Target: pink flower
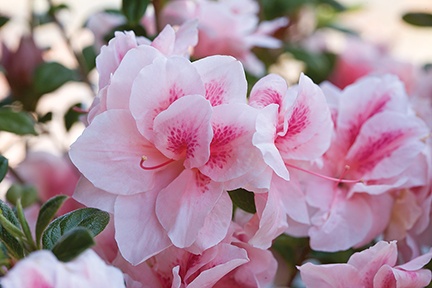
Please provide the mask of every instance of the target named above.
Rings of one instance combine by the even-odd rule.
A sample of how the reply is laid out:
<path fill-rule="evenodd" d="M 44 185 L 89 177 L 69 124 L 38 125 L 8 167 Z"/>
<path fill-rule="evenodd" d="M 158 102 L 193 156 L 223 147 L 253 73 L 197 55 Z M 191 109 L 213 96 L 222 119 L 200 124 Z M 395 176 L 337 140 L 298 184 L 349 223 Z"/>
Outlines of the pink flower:
<path fill-rule="evenodd" d="M 406 62 L 399 61 L 391 56 L 385 47 L 381 47 L 367 42 L 363 42 L 358 38 L 351 37 L 346 39 L 346 47 L 338 57 L 334 70 L 329 78 L 330 82 L 342 89 L 359 79 L 369 74 L 377 75 L 390 74 L 396 75 L 405 85 L 406 90 L 410 93 L 413 91 L 419 71 L 413 64 Z"/>
<path fill-rule="evenodd" d="M 21 178 L 27 183 L 35 186 L 38 192 L 38 196 L 42 202 L 46 202 L 49 199 L 57 195 L 62 194 L 72 196 L 80 176 L 77 170 L 70 161 L 69 157 L 66 155 L 62 157 L 45 152 L 32 152 L 28 153 L 25 159 L 18 165 L 16 169 Z M 59 215 L 75 210 L 82 207 L 82 205 L 72 199 L 68 199 L 59 211 Z"/>
<path fill-rule="evenodd" d="M 296 181 L 291 172 L 296 166 L 318 159 L 329 148 L 333 127 L 329 109 L 324 95 L 320 88 L 305 76 L 301 75 L 299 84 L 294 87 L 288 88 L 286 82 L 279 76 L 271 74 L 259 80 L 252 89 L 249 102 L 251 106 L 262 109 L 257 119 L 257 131 L 253 138 L 253 143 L 262 153 L 264 161 L 260 162 L 261 167 L 266 167 L 259 177 L 266 179 L 263 183 L 268 183 L 267 187 L 261 187 L 251 184 L 248 188 L 256 192 L 264 189 L 265 194 L 255 194 L 257 213 L 249 224 L 256 232 L 249 242 L 259 248 L 269 248 L 272 240 L 285 231 L 288 225 L 287 217 L 293 218 L 298 221 L 308 223 L 308 213 L 303 193 L 292 184 Z"/>
<path fill-rule="evenodd" d="M 0 280 L 0 284 L 5 288 L 25 288 L 66 287 L 125 287 L 122 273 L 118 269 L 111 266 L 107 266 L 92 250 L 88 250 L 70 262 L 65 263 L 58 261 L 51 251 L 41 250 L 32 253 L 25 258 L 21 260 Z"/>
<path fill-rule="evenodd" d="M 252 47 L 279 48 L 281 46 L 281 42 L 271 36 L 276 30 L 287 25 L 287 19 L 283 18 L 279 18 L 272 21 L 265 21 L 258 25 L 259 20 L 257 15 L 259 7 L 257 2 L 250 0 L 244 0 L 240 1 L 228 0 L 215 1 L 205 0 L 194 1 L 186 0 L 170 1 L 163 9 L 162 16 L 165 23 L 176 24 L 181 24 L 186 21 L 192 19 L 198 19 L 199 23 L 199 41 L 197 46 L 195 47 L 193 55 L 199 58 L 207 56 L 220 54 L 233 56 L 241 61 L 247 70 L 252 74 L 258 76 L 264 74 L 265 70 L 263 63 L 250 51 Z"/>
<path fill-rule="evenodd" d="M 27 111 L 35 111 L 37 100 L 34 94 L 33 87 L 33 76 L 38 65 L 43 62 L 42 54 L 43 50 L 37 47 L 36 44 L 31 36 L 23 36 L 16 51 L 11 51 L 3 42 L 1 48 L 1 52 L 0 65 L 4 68 L 7 81 L 10 86 L 13 99 L 21 101 Z"/>
<path fill-rule="evenodd" d="M 396 189 L 425 185 L 427 180 L 424 173 L 411 173 L 413 167 L 419 166 L 420 153 L 426 148 L 424 140 L 429 132 L 424 123 L 411 112 L 402 84 L 395 78 L 387 75 L 382 77 L 367 77 L 344 89 L 338 96 L 338 108 L 335 112 L 335 134 L 330 148 L 323 156 L 322 167 L 315 165 L 308 170 L 331 177 L 339 181 L 331 181 L 322 176 L 306 175 L 296 185 L 304 194 L 308 207 L 310 223 L 297 226 L 293 225 L 293 230 L 288 229 L 288 234 L 310 236 L 310 246 L 316 250 L 333 251 L 344 250 L 354 246 L 358 247 L 367 243 L 383 232 L 389 223 L 394 200 L 392 192 Z"/>
<path fill-rule="evenodd" d="M 426 269 L 420 269 L 429 262 L 432 257 L 432 251 L 431 251 L 404 264 L 395 266 L 398 257 L 397 252 L 396 241 L 389 242 L 381 241 L 365 251 L 354 253 L 349 259 L 347 264 L 333 264 L 315 265 L 309 262 L 297 268 L 301 271 L 301 278 L 307 287 L 320 287 L 324 288 L 337 287 L 382 288 L 386 287 L 405 288 L 418 288 L 427 286 L 431 281 L 431 271 Z"/>
<path fill-rule="evenodd" d="M 245 242 L 246 236 L 239 226 L 232 223 L 227 237 L 220 243 L 215 246 L 205 250 L 200 254 L 193 254 L 187 251 L 172 246 L 149 259 L 144 263 L 134 266 L 127 262 L 120 256 L 113 263 L 124 271 L 127 287 L 198 287 L 202 288 L 213 287 L 265 287 L 271 285 L 275 275 L 277 264 L 270 251 L 254 248 Z"/>
<path fill-rule="evenodd" d="M 70 153 L 72 160 L 85 177 L 78 186 L 74 197 L 88 206 L 95 206 L 114 214 L 116 240 L 123 256 L 133 264 L 137 264 L 173 245 L 197 253 L 217 244 L 225 237 L 229 226 L 232 206 L 224 189 L 240 188 L 237 178 L 245 177 L 260 154 L 252 144 L 252 138 L 255 128 L 256 110 L 246 104 L 246 80 L 241 64 L 232 57 L 224 56 L 208 57 L 192 63 L 184 57 L 176 56 L 167 57 L 160 55 L 150 60 L 148 51 L 158 51 L 149 46 L 140 46 L 127 54 L 112 77 L 106 100 L 107 110 L 97 115 L 86 129 L 81 137 L 72 145 Z M 132 78 L 120 73 L 130 67 Z M 140 63 L 145 63 L 140 70 L 136 65 Z M 123 97 L 130 95 L 129 104 Z"/>

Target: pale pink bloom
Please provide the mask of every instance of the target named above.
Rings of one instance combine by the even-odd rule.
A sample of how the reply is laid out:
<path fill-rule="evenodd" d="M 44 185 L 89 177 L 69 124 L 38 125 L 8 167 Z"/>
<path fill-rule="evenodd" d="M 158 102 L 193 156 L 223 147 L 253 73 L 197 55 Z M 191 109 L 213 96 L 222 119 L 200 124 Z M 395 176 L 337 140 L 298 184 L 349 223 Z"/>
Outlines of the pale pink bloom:
<path fill-rule="evenodd" d="M 255 227 L 256 235 L 249 241 L 258 248 L 269 248 L 272 240 L 285 231 L 288 225 L 287 218 L 293 218 L 299 221 L 308 223 L 308 213 L 303 193 L 292 184 L 296 179 L 292 177 L 290 165 L 300 165 L 317 159 L 327 150 L 330 144 L 333 126 L 329 109 L 325 97 L 320 88 L 307 77 L 302 74 L 298 85 L 288 89 L 286 81 L 279 76 L 271 74 L 258 81 L 251 91 L 249 105 L 261 109 L 257 119 L 257 131 L 253 138 L 253 143 L 262 153 L 264 160 L 259 163 L 267 169 L 259 176 L 269 179 L 264 183 L 269 183 L 269 187 L 247 187 L 252 190 L 259 192 L 256 188 L 265 188 L 265 194 L 257 194 L 255 198 L 257 213 L 248 225 Z"/>
<path fill-rule="evenodd" d="M 377 75 L 390 74 L 396 75 L 405 85 L 405 87 L 409 94 L 413 91 L 419 71 L 412 63 L 400 61 L 391 56 L 387 48 L 382 46 L 375 45 L 371 43 L 360 40 L 359 38 L 349 37 L 346 41 L 344 49 L 337 59 L 334 70 L 328 80 L 340 88 L 344 88 L 359 79 L 369 74 Z"/>
<path fill-rule="evenodd" d="M 283 43 L 270 35 L 278 29 L 287 25 L 287 18 L 279 18 L 272 21 L 265 21 L 259 24 L 259 19 L 257 14 L 259 9 L 257 2 L 252 0 L 222 0 L 218 1 L 202 0 L 196 1 L 186 0 L 170 1 L 164 8 L 162 12 L 162 18 L 165 23 L 174 24 L 181 24 L 190 19 L 198 19 L 199 23 L 199 41 L 193 52 L 193 56 L 199 58 L 207 56 L 221 54 L 234 56 L 242 62 L 248 72 L 254 75 L 263 75 L 265 71 L 264 65 L 250 50 L 254 47 L 279 48 Z"/>
<path fill-rule="evenodd" d="M 17 171 L 20 176 L 27 184 L 34 185 L 38 192 L 38 196 L 42 202 L 46 202 L 49 199 L 57 195 L 62 194 L 72 196 L 80 176 L 79 173 L 72 163 L 67 155 L 63 156 L 59 156 L 46 152 L 39 151 L 37 152 L 29 152 L 24 159 L 16 168 Z M 82 207 L 79 203 L 72 199 L 68 199 L 59 211 L 59 215 L 75 210 Z"/>
<path fill-rule="evenodd" d="M 225 237 L 229 226 L 232 206 L 229 198 L 224 190 L 228 187 L 240 188 L 237 178 L 246 176 L 260 154 L 252 144 L 252 138 L 255 128 L 256 110 L 246 104 L 246 80 L 240 62 L 229 56 L 212 56 L 192 63 L 182 56 L 157 57 L 138 71 L 134 62 L 130 57 L 131 68 L 137 71 L 136 78 L 116 78 L 129 55 L 156 50 L 149 46 L 142 46 L 129 52 L 112 78 L 111 89 L 115 84 L 117 88 L 107 95 L 107 111 L 97 115 L 76 142 L 72 145 L 70 153 L 72 160 L 85 177 L 78 186 L 75 198 L 87 205 L 97 207 L 114 214 L 116 240 L 123 256 L 133 264 L 137 264 L 173 245 L 197 253 L 217 244 Z M 129 103 L 123 101 L 124 90 L 131 94 Z"/>
<path fill-rule="evenodd" d="M 51 251 L 45 250 L 40 250 L 30 254 L 25 258 L 21 260 L 0 280 L 0 284 L 5 288 L 36 288 L 57 287 L 61 288 L 84 287 L 125 287 L 123 276 L 120 270 L 114 267 L 106 265 L 92 250 L 88 250 L 69 262 L 60 262 Z"/>
<path fill-rule="evenodd" d="M 431 281 L 431 271 L 426 269 L 421 268 L 428 263 L 432 257 L 432 251 L 427 253 L 401 265 L 396 265 L 398 255 L 397 250 L 396 241 L 389 242 L 381 241 L 366 250 L 353 254 L 346 264 L 332 264 L 316 265 L 311 263 L 307 263 L 299 267 L 302 279 L 306 286 L 312 288 L 318 287 L 322 288 L 343 287 L 374 288 L 383 288 L 387 287 L 404 288 L 418 288 L 427 286 Z"/>
<path fill-rule="evenodd" d="M 296 184 L 299 190 L 303 192 L 308 205 L 310 224 L 294 225 L 288 228 L 288 233 L 298 236 L 310 236 L 310 246 L 315 250 L 336 251 L 366 244 L 383 232 L 389 223 L 394 200 L 392 192 L 396 189 L 425 185 L 427 180 L 425 173 L 412 173 L 412 167 L 421 166 L 419 155 L 425 148 L 424 138 L 428 135 L 428 130 L 424 123 L 411 112 L 401 81 L 389 75 L 381 77 L 367 77 L 344 89 L 340 94 L 336 113 L 335 132 L 330 149 L 323 156 L 322 167 L 315 165 L 308 169 L 313 172 L 332 177 L 335 181 L 312 175 L 304 174 L 302 179 Z"/>

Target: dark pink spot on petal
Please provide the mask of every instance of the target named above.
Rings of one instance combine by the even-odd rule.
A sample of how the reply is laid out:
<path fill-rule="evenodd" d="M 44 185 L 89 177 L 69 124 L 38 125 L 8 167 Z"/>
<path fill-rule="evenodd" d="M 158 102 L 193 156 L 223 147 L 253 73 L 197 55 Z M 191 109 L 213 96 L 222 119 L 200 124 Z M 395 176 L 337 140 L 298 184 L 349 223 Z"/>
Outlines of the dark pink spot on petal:
<path fill-rule="evenodd" d="M 277 91 L 273 89 L 269 88 L 266 88 L 268 89 L 258 91 L 256 94 L 259 94 L 259 98 L 258 99 L 254 99 L 254 104 L 259 107 L 263 107 L 267 106 L 271 104 L 279 104 L 279 110 L 282 103 L 282 95 Z"/>
<path fill-rule="evenodd" d="M 219 81 L 213 80 L 206 83 L 205 84 L 206 93 L 206 97 L 210 102 L 212 106 L 222 105 L 225 101 L 224 96 L 225 91 L 223 87 L 223 83 Z"/>
<path fill-rule="evenodd" d="M 176 125 L 169 128 L 169 133 L 167 141 L 168 143 L 167 150 L 171 151 L 177 155 L 181 155 L 185 152 L 187 158 L 193 157 L 197 146 L 199 145 L 197 139 L 197 130 L 192 130 L 184 124 Z"/>
<path fill-rule="evenodd" d="M 310 122 L 309 119 L 309 115 L 310 111 L 308 107 L 303 105 L 299 105 L 294 107 L 291 117 L 288 122 L 288 128 L 287 132 L 283 137 L 283 138 L 287 138 L 292 137 L 300 133 L 308 126 Z"/>
<path fill-rule="evenodd" d="M 201 190 L 202 193 L 204 193 L 208 191 L 209 189 L 208 185 L 210 184 L 212 180 L 210 178 L 198 171 L 197 170 L 196 177 L 196 182 L 197 188 Z"/>

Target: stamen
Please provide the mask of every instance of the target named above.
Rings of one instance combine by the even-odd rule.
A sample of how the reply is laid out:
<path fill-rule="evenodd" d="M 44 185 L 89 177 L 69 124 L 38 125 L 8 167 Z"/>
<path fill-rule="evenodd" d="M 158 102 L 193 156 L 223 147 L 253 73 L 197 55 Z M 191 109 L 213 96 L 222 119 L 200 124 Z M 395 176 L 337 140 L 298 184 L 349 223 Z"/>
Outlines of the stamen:
<path fill-rule="evenodd" d="M 148 167 L 146 166 L 144 166 L 144 162 L 148 159 L 146 156 L 142 156 L 141 159 L 140 163 L 140 167 L 145 170 L 152 170 L 160 168 L 169 164 L 175 161 L 176 160 L 170 159 L 167 161 L 157 165 Z"/>
<path fill-rule="evenodd" d="M 337 178 L 332 177 L 320 174 L 320 173 L 315 172 L 287 163 L 285 163 L 286 166 L 299 170 L 318 177 L 332 181 L 334 181 L 338 183 L 336 184 L 343 183 L 355 183 L 362 182 L 362 179 L 353 180 L 347 179 L 342 179 L 343 175 L 344 176 L 349 168 L 349 166 L 347 165 L 345 166 L 345 170 L 344 172 L 339 179 Z"/>

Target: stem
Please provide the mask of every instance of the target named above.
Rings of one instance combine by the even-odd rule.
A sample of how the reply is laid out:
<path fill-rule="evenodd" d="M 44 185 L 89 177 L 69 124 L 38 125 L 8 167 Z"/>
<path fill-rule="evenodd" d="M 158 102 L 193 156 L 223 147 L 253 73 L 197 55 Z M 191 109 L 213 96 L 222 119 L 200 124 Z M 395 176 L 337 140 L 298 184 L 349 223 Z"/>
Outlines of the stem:
<path fill-rule="evenodd" d="M 299 170 L 312 175 L 325 179 L 339 183 L 357 183 L 363 181 L 360 179 L 355 179 L 355 180 L 336 178 L 320 174 L 316 172 L 311 171 L 288 163 L 285 163 L 286 166 Z"/>
<path fill-rule="evenodd" d="M 157 33 L 155 34 L 158 34 L 162 29 L 160 21 L 160 16 L 163 4 L 161 0 L 152 0 L 153 8 L 154 6 L 155 20 Z"/>

